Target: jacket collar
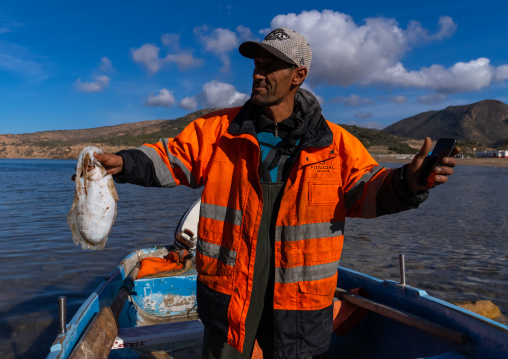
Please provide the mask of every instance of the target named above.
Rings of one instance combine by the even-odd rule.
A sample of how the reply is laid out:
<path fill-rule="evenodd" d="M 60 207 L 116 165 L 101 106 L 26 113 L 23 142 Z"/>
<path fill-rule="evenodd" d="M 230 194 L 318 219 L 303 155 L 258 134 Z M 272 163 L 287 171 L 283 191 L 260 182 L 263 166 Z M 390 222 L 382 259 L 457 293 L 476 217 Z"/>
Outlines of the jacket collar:
<path fill-rule="evenodd" d="M 331 145 L 333 140 L 333 133 L 324 119 L 321 114 L 321 108 L 316 98 L 308 91 L 300 89 L 295 97 L 295 109 L 291 116 L 296 123 L 296 128 L 292 131 L 292 135 L 302 138 L 299 148 L 318 147 L 323 147 Z M 241 109 L 228 128 L 228 132 L 233 135 L 250 134 L 256 138 L 256 124 L 262 112 L 261 108 L 253 103 L 249 100 Z"/>

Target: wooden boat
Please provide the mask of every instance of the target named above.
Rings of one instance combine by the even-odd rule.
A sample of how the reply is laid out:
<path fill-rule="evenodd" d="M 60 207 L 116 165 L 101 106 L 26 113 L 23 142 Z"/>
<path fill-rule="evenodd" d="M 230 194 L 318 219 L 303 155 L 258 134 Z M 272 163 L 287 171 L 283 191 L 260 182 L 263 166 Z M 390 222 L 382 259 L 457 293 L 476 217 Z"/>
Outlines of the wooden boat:
<path fill-rule="evenodd" d="M 338 284 L 343 289 L 337 291 L 338 297 L 369 309 L 368 313 L 356 327 L 342 337 L 333 334 L 330 349 L 322 358 L 433 358 L 437 359 L 494 358 L 508 358 L 508 327 L 451 304 L 428 295 L 425 291 L 392 281 L 379 279 L 338 266 Z M 121 307 L 118 319 L 119 329 L 108 358 L 200 358 L 203 328 L 197 314 L 195 297 L 196 271 L 192 269 L 180 275 L 143 278 L 135 281 L 126 301 Z M 138 250 L 129 254 L 86 300 L 69 323 L 62 322 L 61 331 L 51 347 L 48 359 L 58 359 L 71 358 L 73 350 L 82 342 L 101 309 L 111 307 L 128 279 L 128 275 L 142 258 L 156 256 L 163 257 L 169 252 L 167 247 Z M 351 294 L 347 291 L 359 287 L 363 288 L 367 294 L 368 299 Z M 100 342 L 100 338 L 94 337 L 94 342 Z"/>

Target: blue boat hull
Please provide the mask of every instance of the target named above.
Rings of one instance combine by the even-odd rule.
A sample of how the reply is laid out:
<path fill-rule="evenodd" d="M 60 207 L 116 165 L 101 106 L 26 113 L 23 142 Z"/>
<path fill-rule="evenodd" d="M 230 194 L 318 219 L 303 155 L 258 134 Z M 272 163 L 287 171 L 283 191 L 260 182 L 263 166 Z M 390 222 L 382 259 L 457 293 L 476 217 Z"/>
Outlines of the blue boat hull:
<path fill-rule="evenodd" d="M 321 357 L 326 358 L 362 359 L 367 358 L 446 358 L 450 359 L 469 358 L 495 359 L 508 358 L 508 327 L 428 295 L 425 291 L 391 281 L 383 281 L 339 266 L 338 271 L 338 287 L 348 290 L 360 287 L 366 291 L 368 298 L 382 304 L 417 316 L 462 333 L 468 337 L 468 342 L 464 344 L 398 322 L 370 311 L 365 318 L 345 336 L 332 335 L 330 349 Z M 195 295 L 196 272 L 192 270 L 178 276 L 136 279 L 132 295 L 124 306 L 120 315 L 120 332 L 109 358 L 140 358 L 152 351 L 163 351 L 175 357 L 200 358 L 203 328 L 197 316 Z M 63 359 L 68 357 L 91 321 L 101 308 L 110 306 L 127 275 L 144 256 L 165 256 L 167 249 L 163 247 L 136 251 L 128 255 L 120 264 L 90 296 L 67 325 L 67 332 L 58 336 L 52 346 L 47 359 Z"/>

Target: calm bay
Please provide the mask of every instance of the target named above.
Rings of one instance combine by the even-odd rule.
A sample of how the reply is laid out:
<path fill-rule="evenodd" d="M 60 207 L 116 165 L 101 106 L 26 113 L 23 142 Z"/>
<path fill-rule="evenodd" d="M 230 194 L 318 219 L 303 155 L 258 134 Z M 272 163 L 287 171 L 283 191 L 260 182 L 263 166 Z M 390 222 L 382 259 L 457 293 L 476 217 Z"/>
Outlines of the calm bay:
<path fill-rule="evenodd" d="M 2 159 L 0 163 L 0 256 L 1 260 L 0 281 L 0 358 L 45 358 L 57 333 L 57 296 L 67 296 L 68 321 L 85 299 L 122 258 L 135 249 L 172 244 L 175 225 L 192 202 L 199 197 L 200 191 L 182 187 L 173 189 L 147 188 L 131 185 L 116 185 L 120 198 L 117 218 L 104 251 L 84 251 L 73 243 L 66 217 L 73 201 L 74 183 L 69 179 L 74 171 L 75 161 L 57 160 L 18 160 Z M 448 184 L 433 189 L 430 198 L 416 210 L 369 220 L 351 219 L 346 220 L 345 241 L 341 265 L 384 279 L 398 280 L 398 253 L 405 253 L 408 285 L 420 288 L 439 298 L 450 301 L 488 299 L 498 305 L 504 314 L 508 314 L 508 168 L 494 167 L 459 166 Z"/>

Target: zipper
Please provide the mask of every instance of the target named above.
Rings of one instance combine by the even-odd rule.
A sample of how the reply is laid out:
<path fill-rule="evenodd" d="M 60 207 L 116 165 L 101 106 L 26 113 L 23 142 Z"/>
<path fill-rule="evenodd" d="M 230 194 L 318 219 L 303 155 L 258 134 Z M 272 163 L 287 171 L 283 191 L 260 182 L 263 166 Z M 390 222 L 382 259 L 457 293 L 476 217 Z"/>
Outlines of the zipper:
<path fill-rule="evenodd" d="M 274 128 L 274 134 L 275 138 L 278 138 L 278 125 L 279 124 L 275 123 Z"/>

